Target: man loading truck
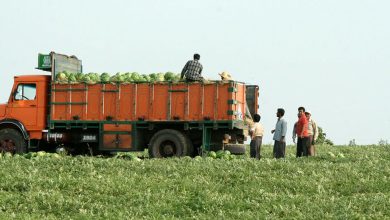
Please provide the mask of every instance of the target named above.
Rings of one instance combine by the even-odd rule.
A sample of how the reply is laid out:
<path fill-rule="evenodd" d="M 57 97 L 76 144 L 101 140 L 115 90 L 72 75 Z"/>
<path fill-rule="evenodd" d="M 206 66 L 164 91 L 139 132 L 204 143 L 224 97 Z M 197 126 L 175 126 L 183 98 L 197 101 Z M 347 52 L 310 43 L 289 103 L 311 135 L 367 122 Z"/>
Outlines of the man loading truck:
<path fill-rule="evenodd" d="M 193 59 L 194 60 L 189 60 L 185 65 L 181 73 L 181 79 L 185 78 L 187 82 L 202 81 L 203 79 L 203 77 L 201 75 L 203 68 L 202 64 L 199 62 L 200 56 L 199 54 L 194 54 Z"/>

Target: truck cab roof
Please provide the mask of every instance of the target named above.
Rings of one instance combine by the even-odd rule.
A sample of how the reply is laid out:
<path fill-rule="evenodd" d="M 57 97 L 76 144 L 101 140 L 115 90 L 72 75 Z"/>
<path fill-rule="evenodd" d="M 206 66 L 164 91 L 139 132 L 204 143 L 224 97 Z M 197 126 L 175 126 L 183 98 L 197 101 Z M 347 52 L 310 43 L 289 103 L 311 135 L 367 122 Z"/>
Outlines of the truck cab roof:
<path fill-rule="evenodd" d="M 49 75 L 21 75 L 19 76 L 15 76 L 14 79 L 16 81 L 50 81 L 51 76 Z"/>

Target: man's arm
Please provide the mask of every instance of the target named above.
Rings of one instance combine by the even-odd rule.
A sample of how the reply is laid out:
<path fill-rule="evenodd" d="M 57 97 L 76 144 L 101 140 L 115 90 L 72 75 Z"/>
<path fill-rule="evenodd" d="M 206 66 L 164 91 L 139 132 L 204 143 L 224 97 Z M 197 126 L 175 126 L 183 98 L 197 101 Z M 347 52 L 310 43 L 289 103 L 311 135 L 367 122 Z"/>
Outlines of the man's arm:
<path fill-rule="evenodd" d="M 296 136 L 296 132 L 297 122 L 294 124 L 292 137 L 293 139 L 294 144 L 295 142 Z"/>
<path fill-rule="evenodd" d="M 318 129 L 317 125 L 314 120 L 312 122 L 313 126 L 313 130 L 314 136 L 313 134 L 314 141 L 316 141 L 318 137 L 319 133 L 318 134 Z"/>
<path fill-rule="evenodd" d="M 200 63 L 200 68 L 199 75 L 201 75 L 203 68 L 203 67 Z"/>
<path fill-rule="evenodd" d="M 181 75 L 180 79 L 183 79 L 184 75 L 187 70 L 189 62 L 189 60 L 185 65 L 181 73 Z"/>

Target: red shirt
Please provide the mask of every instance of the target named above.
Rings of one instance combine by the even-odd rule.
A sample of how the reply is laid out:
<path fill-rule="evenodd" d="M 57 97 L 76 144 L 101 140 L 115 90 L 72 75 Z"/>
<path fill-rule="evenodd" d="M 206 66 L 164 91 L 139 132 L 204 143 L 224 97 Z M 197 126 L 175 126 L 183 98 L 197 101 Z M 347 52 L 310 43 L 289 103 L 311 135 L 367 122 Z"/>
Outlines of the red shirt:
<path fill-rule="evenodd" d="M 297 136 L 300 137 L 301 137 L 302 133 L 303 130 L 303 135 L 304 137 L 308 137 L 309 136 L 308 131 L 308 121 L 305 115 L 306 114 L 302 114 L 297 123 L 296 132 Z"/>

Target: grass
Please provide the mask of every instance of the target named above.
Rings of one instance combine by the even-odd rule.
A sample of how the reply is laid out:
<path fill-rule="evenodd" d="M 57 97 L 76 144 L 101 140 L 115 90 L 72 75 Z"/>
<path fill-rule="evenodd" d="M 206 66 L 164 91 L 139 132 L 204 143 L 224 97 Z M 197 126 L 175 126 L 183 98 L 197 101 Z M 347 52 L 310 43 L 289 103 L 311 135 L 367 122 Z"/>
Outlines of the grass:
<path fill-rule="evenodd" d="M 140 162 L 115 158 L 75 157 L 26 159 L 22 158 L 0 158 L 0 219 L 16 218 L 21 219 L 136 219 L 144 218 L 151 219 L 226 219 L 303 218 L 312 219 L 335 218 L 341 219 L 352 218 L 370 218 L 377 219 L 390 218 L 390 211 L 387 206 L 390 202 L 390 147 L 348 147 L 342 146 L 334 147 L 322 146 L 318 147 L 318 156 L 309 158 L 294 158 L 295 149 L 289 146 L 285 160 L 271 159 L 271 146 L 263 146 L 263 159 L 259 161 L 246 158 L 236 159 L 232 161 L 203 159 L 199 161 L 192 159 L 146 159 Z"/>

